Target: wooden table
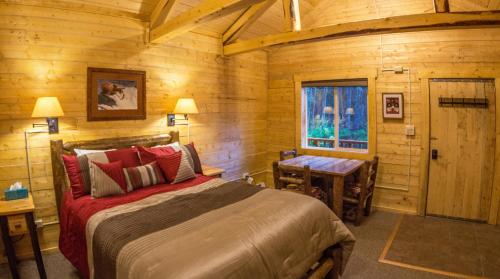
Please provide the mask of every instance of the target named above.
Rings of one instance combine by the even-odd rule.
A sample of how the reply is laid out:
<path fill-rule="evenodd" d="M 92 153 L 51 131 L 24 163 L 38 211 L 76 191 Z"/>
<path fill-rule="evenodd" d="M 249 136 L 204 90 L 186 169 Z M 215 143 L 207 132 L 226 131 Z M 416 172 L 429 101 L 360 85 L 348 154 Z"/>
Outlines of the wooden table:
<path fill-rule="evenodd" d="M 46 278 L 46 274 L 39 245 L 35 222 L 34 221 L 33 212 L 35 208 L 31 194 L 29 194 L 28 198 L 8 201 L 4 200 L 5 199 L 0 200 L 0 224 L 3 241 L 9 264 L 10 271 L 13 279 L 18 279 L 19 277 L 16 265 L 16 257 L 15 252 L 11 238 L 10 239 L 9 222 L 8 217 L 11 216 L 24 214 L 31 238 L 32 246 L 40 278 L 44 279 Z"/>
<path fill-rule="evenodd" d="M 328 178 L 333 178 L 332 190 L 332 203 L 331 207 L 336 215 L 341 219 L 343 215 L 343 200 L 344 178 L 349 175 L 357 171 L 365 162 L 361 160 L 345 159 L 331 157 L 313 156 L 305 155 L 279 162 L 279 164 L 292 168 L 302 169 L 307 165 L 309 166 L 313 175 L 322 176 Z"/>

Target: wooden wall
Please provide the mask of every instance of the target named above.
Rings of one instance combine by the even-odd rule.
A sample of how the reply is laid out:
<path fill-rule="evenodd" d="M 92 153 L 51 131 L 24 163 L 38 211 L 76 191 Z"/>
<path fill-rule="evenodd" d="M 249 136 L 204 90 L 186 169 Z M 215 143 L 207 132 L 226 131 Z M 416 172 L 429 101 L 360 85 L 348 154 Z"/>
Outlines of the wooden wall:
<path fill-rule="evenodd" d="M 36 217 L 49 224 L 57 221 L 48 144 L 50 139 L 79 140 L 121 136 L 154 134 L 167 132 L 166 113 L 172 111 L 178 97 L 195 97 L 201 114 L 191 116 L 191 137 L 200 153 L 203 163 L 226 168 L 225 178 L 236 178 L 243 172 L 253 172 L 265 170 L 265 143 L 267 100 L 267 54 L 262 51 L 229 58 L 221 58 L 221 40 L 217 38 L 191 33 L 162 45 L 147 45 L 143 43 L 144 25 L 139 21 L 75 11 L 17 4 L 9 4 L 2 1 L 0 9 L 0 191 L 18 179 L 27 185 L 28 181 L 24 144 L 24 132 L 35 122 L 44 122 L 44 119 L 34 119 L 30 118 L 36 98 L 40 96 L 58 96 L 66 116 L 60 118 L 60 133 L 56 135 L 36 134 L 29 137 L 33 179 L 32 189 L 36 207 Z M 100 67 L 147 70 L 147 119 L 143 121 L 86 122 L 86 67 Z M 45 248 L 57 246 L 57 224 L 43 228 L 40 240 Z M 186 130 L 181 127 L 181 141 L 186 141 Z"/>
<path fill-rule="evenodd" d="M 500 29 L 484 29 L 480 30 L 466 30 L 432 31 L 359 37 L 332 40 L 275 48 L 269 54 L 268 118 L 267 133 L 269 139 L 267 165 L 270 171 L 271 161 L 278 159 L 278 151 L 294 147 L 295 143 L 295 121 L 293 79 L 294 74 L 318 71 L 332 71 L 338 74 L 373 70 L 378 72 L 376 85 L 377 111 L 377 152 L 380 157 L 378 188 L 375 193 L 374 204 L 379 207 L 413 213 L 417 211 L 420 177 L 420 160 L 422 117 L 422 102 L 419 75 L 436 69 L 459 70 L 465 68 L 479 72 L 485 69 L 499 70 L 500 64 Z M 383 121 L 381 109 L 382 92 L 404 92 L 404 121 Z M 380 71 L 394 66 L 410 67 L 411 73 L 411 99 L 409 91 L 408 75 Z M 416 136 L 408 138 L 405 134 L 405 125 L 410 123 L 410 116 L 416 128 Z"/>

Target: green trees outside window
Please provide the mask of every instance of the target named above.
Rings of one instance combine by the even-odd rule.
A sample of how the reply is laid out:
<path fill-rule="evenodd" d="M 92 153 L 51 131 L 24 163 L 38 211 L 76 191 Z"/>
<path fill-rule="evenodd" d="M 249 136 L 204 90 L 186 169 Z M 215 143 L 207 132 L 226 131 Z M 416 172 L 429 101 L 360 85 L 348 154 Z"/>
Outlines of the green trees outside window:
<path fill-rule="evenodd" d="M 307 135 L 306 142 L 307 147 L 315 147 L 333 149 L 353 149 L 368 150 L 368 120 L 367 97 L 367 86 L 303 86 L 303 93 L 305 96 L 305 111 Z"/>

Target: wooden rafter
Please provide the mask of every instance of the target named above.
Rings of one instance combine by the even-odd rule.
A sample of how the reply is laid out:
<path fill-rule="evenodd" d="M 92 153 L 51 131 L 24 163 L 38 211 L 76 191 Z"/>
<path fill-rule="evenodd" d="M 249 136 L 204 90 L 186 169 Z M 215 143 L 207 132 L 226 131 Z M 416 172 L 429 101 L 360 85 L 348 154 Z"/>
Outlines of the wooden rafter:
<path fill-rule="evenodd" d="M 284 28 L 285 32 L 288 32 L 293 30 L 292 7 L 292 0 L 282 0 L 283 11 L 284 19 Z"/>
<path fill-rule="evenodd" d="M 300 31 L 301 27 L 300 26 L 300 20 L 299 1 L 297 0 L 282 0 L 283 9 L 284 17 L 284 28 L 286 32 L 293 31 Z"/>
<path fill-rule="evenodd" d="M 455 29 L 460 28 L 495 27 L 500 27 L 500 13 L 434 13 L 432 14 L 423 14 L 400 16 L 355 22 L 345 23 L 321 27 L 305 30 L 298 32 L 290 32 L 266 36 L 244 41 L 240 41 L 224 46 L 224 55 L 230 55 L 240 53 L 272 46 L 329 38 L 338 38 L 352 36 L 418 31 L 429 30 Z"/>
<path fill-rule="evenodd" d="M 254 5 L 250 7 L 242 13 L 232 25 L 224 32 L 222 37 L 224 44 L 231 43 L 237 40 L 241 34 L 257 20 L 266 10 L 276 2 L 276 0 L 266 0 L 265 2 L 259 3 Z"/>
<path fill-rule="evenodd" d="M 199 4 L 199 5 L 172 19 L 152 29 L 150 33 L 150 40 L 155 43 L 161 39 L 169 39 L 191 30 L 202 23 L 231 13 L 241 9 L 248 8 L 249 6 L 265 1 L 263 0 L 205 0 Z"/>
<path fill-rule="evenodd" d="M 175 4 L 176 0 L 159 0 L 152 12 L 150 16 L 150 28 L 154 28 L 164 23 L 169 14 L 172 9 L 173 5 Z"/>
<path fill-rule="evenodd" d="M 449 1 L 447 0 L 434 0 L 434 5 L 436 14 L 437 13 L 445 13 L 450 12 Z"/>

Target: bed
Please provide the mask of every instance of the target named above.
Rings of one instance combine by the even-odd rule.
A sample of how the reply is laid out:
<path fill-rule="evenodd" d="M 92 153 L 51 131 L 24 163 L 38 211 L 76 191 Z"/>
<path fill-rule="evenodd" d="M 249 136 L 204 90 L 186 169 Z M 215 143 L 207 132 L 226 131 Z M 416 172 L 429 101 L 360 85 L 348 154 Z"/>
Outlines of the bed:
<path fill-rule="evenodd" d="M 163 135 L 143 136 L 72 142 L 51 141 L 51 153 L 56 200 L 60 217 L 60 234 L 59 247 L 62 253 L 79 271 L 84 278 L 325 278 L 336 278 L 342 273 L 352 250 L 355 240 L 351 233 L 326 205 L 315 199 L 302 195 L 254 186 L 241 181 L 228 181 L 218 178 L 198 175 L 193 179 L 177 184 L 156 185 L 122 195 L 96 199 L 86 196 L 74 200 L 69 190 L 63 162 L 61 158 L 63 154 L 71 154 L 75 148 L 84 149 L 104 149 L 121 148 L 139 145 L 149 147 L 178 141 L 178 131 Z"/>

